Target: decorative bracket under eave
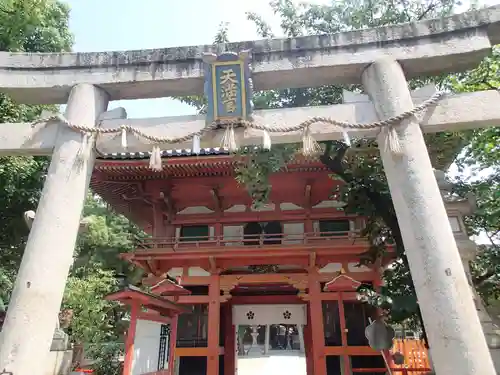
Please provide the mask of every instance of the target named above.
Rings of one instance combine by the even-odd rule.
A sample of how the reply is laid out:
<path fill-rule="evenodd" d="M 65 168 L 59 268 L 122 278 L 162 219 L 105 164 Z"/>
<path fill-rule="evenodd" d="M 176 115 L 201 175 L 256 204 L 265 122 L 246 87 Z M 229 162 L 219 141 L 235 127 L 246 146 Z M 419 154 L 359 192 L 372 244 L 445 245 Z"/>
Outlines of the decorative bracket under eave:
<path fill-rule="evenodd" d="M 308 286 L 308 280 L 302 277 L 296 276 L 298 277 L 291 276 L 287 278 L 287 282 L 292 286 L 298 290 L 298 292 L 297 296 L 303 300 L 306 301 L 309 299 L 309 295 L 305 292 Z M 315 255 L 314 258 L 315 260 Z"/>
<path fill-rule="evenodd" d="M 236 278 L 232 280 L 228 279 L 226 283 L 221 283 L 220 288 L 222 290 L 223 294 L 220 298 L 220 302 L 222 303 L 226 302 L 230 299 L 232 298 L 231 291 L 232 290 L 240 283 L 241 277 L 242 276 L 236 276 Z"/>

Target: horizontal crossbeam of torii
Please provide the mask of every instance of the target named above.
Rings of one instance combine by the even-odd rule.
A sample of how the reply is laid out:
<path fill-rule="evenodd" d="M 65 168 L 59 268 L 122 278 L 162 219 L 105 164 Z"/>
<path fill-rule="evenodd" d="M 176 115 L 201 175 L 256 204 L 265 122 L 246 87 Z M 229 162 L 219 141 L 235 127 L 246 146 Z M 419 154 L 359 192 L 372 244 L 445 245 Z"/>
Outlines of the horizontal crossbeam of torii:
<path fill-rule="evenodd" d="M 423 113 L 420 125 L 424 133 L 434 133 L 444 131 L 456 131 L 493 126 L 500 126 L 500 114 L 497 107 L 500 102 L 500 92 L 494 90 L 448 96 L 441 100 L 437 106 L 433 106 Z M 301 123 L 313 117 L 326 117 L 350 123 L 368 123 L 379 121 L 373 103 L 360 95 L 354 102 L 330 106 L 297 108 L 255 111 L 253 117 L 255 123 L 271 127 L 275 125 Z M 58 133 L 57 121 L 44 121 L 35 128 L 42 128 L 38 132 L 30 123 L 0 124 L 0 155 L 24 154 L 31 155 L 50 155 L 55 147 Z M 160 137 L 179 137 L 205 128 L 205 120 L 203 116 L 180 116 L 153 118 L 126 119 L 125 111 L 118 108 L 102 114 L 100 125 L 104 130 L 128 126 L 138 129 L 149 135 Z M 127 137 L 127 148 L 123 148 L 120 137 L 115 134 L 104 134 L 97 137 L 96 147 L 102 153 L 139 152 L 150 152 L 153 143 L 143 138 L 131 136 Z M 318 141 L 344 139 L 343 129 L 334 125 L 320 122 L 311 126 L 312 136 Z M 262 131 L 250 129 L 236 129 L 237 144 L 241 146 L 260 145 L 262 141 Z M 301 131 L 286 133 L 270 133 L 273 144 L 298 143 L 302 138 Z M 224 131 L 220 130 L 212 135 L 201 139 L 201 147 L 220 147 Z M 351 138 L 375 138 L 380 129 L 354 129 L 348 131 Z M 423 90 L 418 90 L 412 95 L 414 104 L 418 104 L 432 95 L 435 90 L 432 86 Z M 158 143 L 161 149 L 192 149 L 193 141 L 186 141 L 181 143 L 169 144 Z"/>
<path fill-rule="evenodd" d="M 411 109 L 424 98 L 418 93 L 411 97 L 405 78 L 474 68 L 500 41 L 500 6 L 441 19 L 331 35 L 227 44 L 229 50 L 253 49 L 252 76 L 255 90 L 291 87 L 315 87 L 326 84 L 345 83 L 361 83 L 370 99 L 346 95 L 344 105 L 259 111 L 253 113 L 253 124 L 268 126 L 293 126 L 313 117 L 325 117 L 351 123 L 366 123 L 394 118 Z M 447 96 L 415 117 L 410 116 L 393 127 L 392 137 L 379 129 L 349 131 L 350 137 L 376 137 L 396 211 L 430 343 L 436 372 L 443 375 L 495 374 L 460 258 L 421 132 L 450 131 L 500 125 L 499 93 L 495 91 L 480 92 Z M 29 124 L 0 124 L 0 154 L 53 155 L 0 338 L 0 370 L 17 375 L 30 375 L 39 372 L 50 346 L 54 319 L 59 309 L 78 231 L 83 206 L 95 158 L 93 140 L 59 121 L 33 127 Z M 144 98 L 178 95 L 197 95 L 203 92 L 202 52 L 214 50 L 211 46 L 159 50 L 86 54 L 22 54 L 0 53 L 0 89 L 21 102 L 42 104 L 67 103 L 64 121 L 86 131 L 95 127 L 124 129 L 129 151 L 149 151 L 153 144 L 142 136 L 137 139 L 126 134 L 131 129 L 153 137 L 181 137 L 205 128 L 204 117 L 197 116 L 154 119 L 125 119 L 124 110 L 106 111 L 109 100 Z M 338 126 L 320 121 L 308 129 L 316 140 L 343 139 L 343 130 Z M 101 152 L 113 153 L 122 151 L 123 136 L 112 133 L 97 136 L 97 147 Z M 262 130 L 235 128 L 235 135 L 240 145 L 261 144 Z M 273 143 L 294 142 L 304 140 L 304 135 L 297 131 L 285 134 L 270 133 Z M 219 147 L 224 131 L 216 129 L 201 139 L 204 146 Z M 325 353 L 314 353 L 315 375 L 326 375 Z M 207 358 L 208 375 L 218 375 L 218 358 Z M 386 147 L 389 142 L 399 142 L 399 154 Z M 191 148 L 191 142 L 181 142 L 167 148 Z"/>

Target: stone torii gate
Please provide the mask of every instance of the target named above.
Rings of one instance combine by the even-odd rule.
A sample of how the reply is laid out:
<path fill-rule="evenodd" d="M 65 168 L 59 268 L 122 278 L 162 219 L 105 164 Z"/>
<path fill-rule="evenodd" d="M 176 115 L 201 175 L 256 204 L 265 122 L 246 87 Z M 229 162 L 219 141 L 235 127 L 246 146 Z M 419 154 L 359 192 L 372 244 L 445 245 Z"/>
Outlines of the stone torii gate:
<path fill-rule="evenodd" d="M 32 375 L 39 372 L 50 346 L 56 316 L 59 310 L 77 236 L 83 204 L 95 160 L 95 149 L 107 153 L 121 152 L 126 142 L 129 152 L 149 152 L 152 147 L 172 148 L 163 138 L 180 138 L 174 148 L 190 148 L 193 143 L 181 137 L 205 128 L 207 118 L 216 119 L 224 108 L 217 105 L 205 116 L 170 117 L 158 119 L 126 119 L 122 110 L 106 112 L 110 100 L 202 94 L 204 90 L 210 100 L 219 99 L 217 89 L 206 85 L 212 72 L 217 78 L 217 65 L 241 64 L 240 75 L 226 78 L 240 80 L 239 101 L 239 108 L 226 109 L 226 113 L 241 109 L 240 118 L 249 118 L 250 111 L 243 93 L 250 95 L 252 86 L 258 90 L 294 87 L 310 87 L 338 83 L 362 83 L 371 101 L 351 102 L 341 105 L 252 112 L 252 123 L 268 129 L 285 124 L 295 124 L 314 117 L 327 117 L 350 123 L 368 123 L 397 116 L 413 108 L 413 101 L 407 86 L 407 78 L 473 68 L 490 52 L 492 45 L 500 43 L 500 6 L 441 19 L 330 35 L 248 42 L 228 45 L 228 50 L 240 51 L 239 60 L 202 56 L 212 46 L 204 46 L 142 51 L 101 53 L 29 54 L 0 53 L 0 89 L 22 103 L 53 104 L 67 103 L 64 119 L 42 123 L 34 128 L 31 124 L 0 124 L 0 155 L 53 155 L 0 338 L 0 370 L 16 375 Z M 454 238 L 433 172 L 422 133 L 500 125 L 500 94 L 494 90 L 447 97 L 424 112 L 422 120 L 410 117 L 396 126 L 391 138 L 379 129 L 350 129 L 351 137 L 377 137 L 431 347 L 436 372 L 440 375 L 491 375 L 495 373 Z M 263 130 L 234 128 L 234 134 L 213 129 L 201 138 L 202 145 L 216 147 L 233 135 L 241 146 L 262 143 Z M 342 139 L 344 131 L 340 126 L 323 122 L 309 126 L 306 133 L 317 140 Z M 276 143 L 296 142 L 305 137 L 300 131 L 267 134 L 264 138 Z M 325 354 L 314 352 L 315 375 L 326 375 Z M 208 357 L 208 375 L 218 375 L 218 358 Z M 97 138 L 87 135 L 95 126 L 102 130 Z M 398 155 L 386 145 L 391 142 L 400 145 Z M 127 137 L 127 132 L 134 132 L 138 137 Z M 115 129 L 109 135 L 101 129 Z M 246 66 L 250 53 L 253 60 Z M 244 92 L 243 81 L 249 85 Z"/>

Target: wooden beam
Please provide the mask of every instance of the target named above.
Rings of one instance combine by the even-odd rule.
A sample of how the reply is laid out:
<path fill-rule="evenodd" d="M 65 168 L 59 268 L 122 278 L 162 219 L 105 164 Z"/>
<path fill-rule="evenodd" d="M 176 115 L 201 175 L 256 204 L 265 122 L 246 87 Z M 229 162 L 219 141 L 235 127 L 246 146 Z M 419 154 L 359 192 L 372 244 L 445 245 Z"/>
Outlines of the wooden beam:
<path fill-rule="evenodd" d="M 172 318 L 161 315 L 157 313 L 147 312 L 139 312 L 137 316 L 137 319 L 145 320 L 150 321 L 156 322 L 164 324 L 170 324 Z"/>
<path fill-rule="evenodd" d="M 323 313 L 322 302 L 320 297 L 321 293 L 319 276 L 317 272 L 312 272 L 308 274 L 309 304 L 311 319 L 312 347 L 314 370 L 315 375 L 326 375 L 327 373 L 325 351 Z"/>
<path fill-rule="evenodd" d="M 232 305 L 227 304 L 223 307 L 224 319 L 224 330 L 225 334 L 224 343 L 224 347 L 225 351 L 224 356 L 224 375 L 235 375 L 236 369 L 236 336 L 235 327 L 233 324 L 232 309 Z"/>
<path fill-rule="evenodd" d="M 138 315 L 140 311 L 140 303 L 137 301 L 131 305 L 131 311 L 130 324 L 127 333 L 125 347 L 125 353 L 123 375 L 132 375 L 132 369 L 134 358 L 134 346 L 136 331 Z"/>
<path fill-rule="evenodd" d="M 176 373 L 175 369 L 176 357 L 176 346 L 177 342 L 178 324 L 178 315 L 176 315 L 172 318 L 169 343 L 169 351 L 170 355 L 168 361 L 168 375 L 175 375 Z"/>
<path fill-rule="evenodd" d="M 208 348 L 206 347 L 195 347 L 193 348 L 176 348 L 175 351 L 175 357 L 179 357 L 183 356 L 192 357 L 194 356 L 199 357 L 207 357 L 209 352 Z M 219 355 L 223 355 L 225 351 L 223 347 L 219 347 L 218 351 Z"/>
<path fill-rule="evenodd" d="M 204 304 L 209 303 L 209 296 L 207 295 L 187 295 L 185 296 L 164 296 L 163 298 L 167 299 L 178 304 Z M 204 285 L 208 285 L 208 283 Z"/>
<path fill-rule="evenodd" d="M 278 273 L 276 274 L 249 274 L 227 275 L 220 275 L 220 281 L 221 285 L 253 284 L 272 283 L 288 283 L 292 280 L 302 279 L 307 280 L 307 273 Z M 185 276 L 181 278 L 182 286 L 209 285 L 210 281 L 210 276 Z M 357 280 L 368 281 L 374 279 L 374 273 L 370 271 L 366 272 L 348 272 L 345 274 Z M 338 272 L 330 272 L 326 273 L 318 273 L 318 278 L 320 282 L 327 282 L 336 276 L 338 276 Z M 186 296 L 182 296 L 183 299 L 179 299 L 178 302 L 183 301 L 187 301 Z M 191 297 L 202 297 L 207 298 L 206 296 L 188 296 Z M 333 293 L 324 293 L 328 295 Z"/>
<path fill-rule="evenodd" d="M 314 269 L 316 266 L 316 254 L 315 252 L 311 252 L 309 256 L 309 267 L 310 269 Z"/>
<path fill-rule="evenodd" d="M 272 245 L 251 249 L 248 247 L 234 247 L 229 250 L 221 246 L 209 246 L 197 248 L 195 247 L 180 247 L 174 251 L 167 251 L 164 249 L 157 249 L 149 250 L 139 249 L 133 254 L 124 254 L 123 257 L 131 257 L 137 260 L 149 260 L 150 258 L 162 259 L 171 261 L 178 260 L 207 259 L 212 256 L 218 260 L 234 260 L 237 258 L 263 259 L 258 262 L 253 264 L 263 264 L 271 258 L 279 264 L 287 264 L 287 260 L 283 257 L 304 257 L 308 263 L 309 251 L 314 248 L 319 258 L 321 255 L 342 256 L 355 256 L 361 254 L 367 247 L 366 241 L 359 240 L 355 243 L 351 240 L 344 240 L 330 245 L 319 242 L 313 242 L 309 245 L 288 245 L 284 248 L 276 247 Z M 334 248 L 335 253 L 331 253 Z"/>
<path fill-rule="evenodd" d="M 208 259 L 209 260 L 210 268 L 210 273 L 214 274 L 215 273 L 219 273 L 218 271 L 215 257 L 210 256 Z"/>
<path fill-rule="evenodd" d="M 174 216 L 175 216 L 176 210 L 175 204 L 171 196 L 171 190 L 169 189 L 170 190 L 160 192 L 160 198 L 164 203 L 167 209 L 166 215 L 167 214 L 168 221 L 172 221 Z"/>
<path fill-rule="evenodd" d="M 311 191 L 312 189 L 311 184 L 307 184 L 305 188 L 305 205 L 306 209 L 310 210 L 312 205 L 311 202 Z"/>
<path fill-rule="evenodd" d="M 219 375 L 219 352 L 220 346 L 219 342 L 220 330 L 220 275 L 210 275 L 209 294 L 210 300 L 208 308 L 208 341 L 207 345 L 208 349 L 207 364 L 207 368 L 206 375 Z"/>
<path fill-rule="evenodd" d="M 220 195 L 219 188 L 214 188 L 210 189 L 210 194 L 212 195 L 214 202 L 215 211 L 218 213 L 222 212 L 223 210 L 222 198 Z"/>
<path fill-rule="evenodd" d="M 228 224 L 234 223 L 235 224 L 250 220 L 267 221 L 281 220 L 282 221 L 303 221 L 308 215 L 312 220 L 319 219 L 336 219 L 350 217 L 344 213 L 346 212 L 339 211 L 329 208 L 313 208 L 309 213 L 304 209 L 300 209 L 285 211 L 281 211 L 281 214 L 275 211 L 249 212 L 224 212 L 219 219 L 216 213 L 200 214 L 179 215 L 173 220 L 173 224 L 178 225 L 185 225 L 203 223 L 216 220 L 220 220 L 221 223 Z"/>

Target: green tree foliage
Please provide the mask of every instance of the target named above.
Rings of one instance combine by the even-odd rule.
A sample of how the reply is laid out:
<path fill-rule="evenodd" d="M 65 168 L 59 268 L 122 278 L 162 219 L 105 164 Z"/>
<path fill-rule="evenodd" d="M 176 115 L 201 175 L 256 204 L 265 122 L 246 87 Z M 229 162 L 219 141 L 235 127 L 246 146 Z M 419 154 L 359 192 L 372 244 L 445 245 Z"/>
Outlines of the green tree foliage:
<path fill-rule="evenodd" d="M 140 271 L 133 267 L 130 263 L 120 259 L 119 254 L 132 251 L 137 240 L 144 236 L 144 232 L 122 215 L 118 215 L 108 208 L 104 201 L 97 196 L 89 195 L 83 210 L 83 216 L 88 223 L 88 230 L 81 234 L 78 239 L 76 250 L 76 257 L 72 272 L 77 272 L 86 269 L 90 263 L 94 265 L 99 264 L 106 270 L 112 270 L 116 273 L 125 274 L 130 282 L 137 283 L 142 275 Z"/>
<path fill-rule="evenodd" d="M 487 244 L 481 246 L 478 256 L 472 264 L 473 282 L 485 302 L 489 304 L 497 304 L 500 297 L 500 128 L 496 127 L 473 130 L 468 135 L 469 144 L 464 149 L 457 159 L 456 163 L 460 171 L 465 172 L 463 177 L 457 181 L 455 187 L 458 193 L 464 196 L 470 192 L 475 196 L 477 203 L 477 212 L 464 220 L 470 235 L 481 235 L 488 239 Z M 482 90 L 500 89 L 500 47 L 496 47 L 491 55 L 484 60 L 478 68 L 467 74 L 455 77 L 452 81 L 453 88 L 458 92 L 468 92 Z"/>
<path fill-rule="evenodd" d="M 52 0 L 2 0 L 0 3 L 0 50 L 4 51 L 21 52 L 55 52 L 70 51 L 73 41 L 73 37 L 68 28 L 69 10 L 68 5 L 63 2 Z"/>
<path fill-rule="evenodd" d="M 40 194 L 48 162 L 47 158 L 27 157 L 0 157 L 0 200 L 3 204 L 0 208 L 0 296 L 1 304 L 5 305 L 9 296 L 27 238 L 28 230 L 23 220 L 23 213 L 36 207 Z M 72 36 L 68 29 L 69 9 L 64 3 L 53 0 L 0 0 L 0 50 L 16 52 L 54 52 L 70 50 L 72 43 Z M 22 105 L 15 103 L 5 94 L 0 94 L 0 123 L 30 121 L 38 117 L 44 107 Z"/>
<path fill-rule="evenodd" d="M 67 329 L 72 341 L 76 346 L 84 348 L 85 357 L 93 360 L 92 366 L 97 374 L 118 375 L 121 370 L 118 355 L 123 352 L 122 335 L 125 328 L 122 323 L 122 319 L 125 314 L 122 308 L 116 303 L 105 300 L 105 296 L 116 290 L 118 284 L 113 271 L 107 271 L 102 269 L 101 265 L 90 262 L 83 268 L 77 271 L 78 276 L 70 276 L 67 283 L 63 304 L 63 311 L 71 311 L 73 316 Z M 74 357 L 74 365 L 78 367 L 80 358 Z"/>
<path fill-rule="evenodd" d="M 84 344 L 92 345 L 109 339 L 110 331 L 109 313 L 115 307 L 113 303 L 105 300 L 104 297 L 113 291 L 117 282 L 112 271 L 105 271 L 98 267 L 89 266 L 85 268 L 85 274 L 77 276 L 70 276 L 68 280 L 64 298 L 63 308 L 72 310 L 73 316 L 70 326 L 70 330 L 73 341 L 77 344 Z"/>
<path fill-rule="evenodd" d="M 75 259 L 66 288 L 63 309 L 72 309 L 74 317 L 68 328 L 72 342 L 83 346 L 85 357 L 93 360 L 92 367 L 98 375 L 112 375 L 121 373 L 120 364 L 117 359 L 123 352 L 123 335 L 127 325 L 124 320 L 128 313 L 125 307 L 103 300 L 106 295 L 118 289 L 119 285 L 116 277 L 118 273 L 124 275 L 129 282 L 134 284 L 140 282 L 143 272 L 120 258 L 120 254 L 133 251 L 136 240 L 145 235 L 142 231 L 123 216 L 115 213 L 98 197 L 89 195 L 85 204 L 83 216 L 88 224 L 86 231 L 80 234 L 75 251 Z"/>

